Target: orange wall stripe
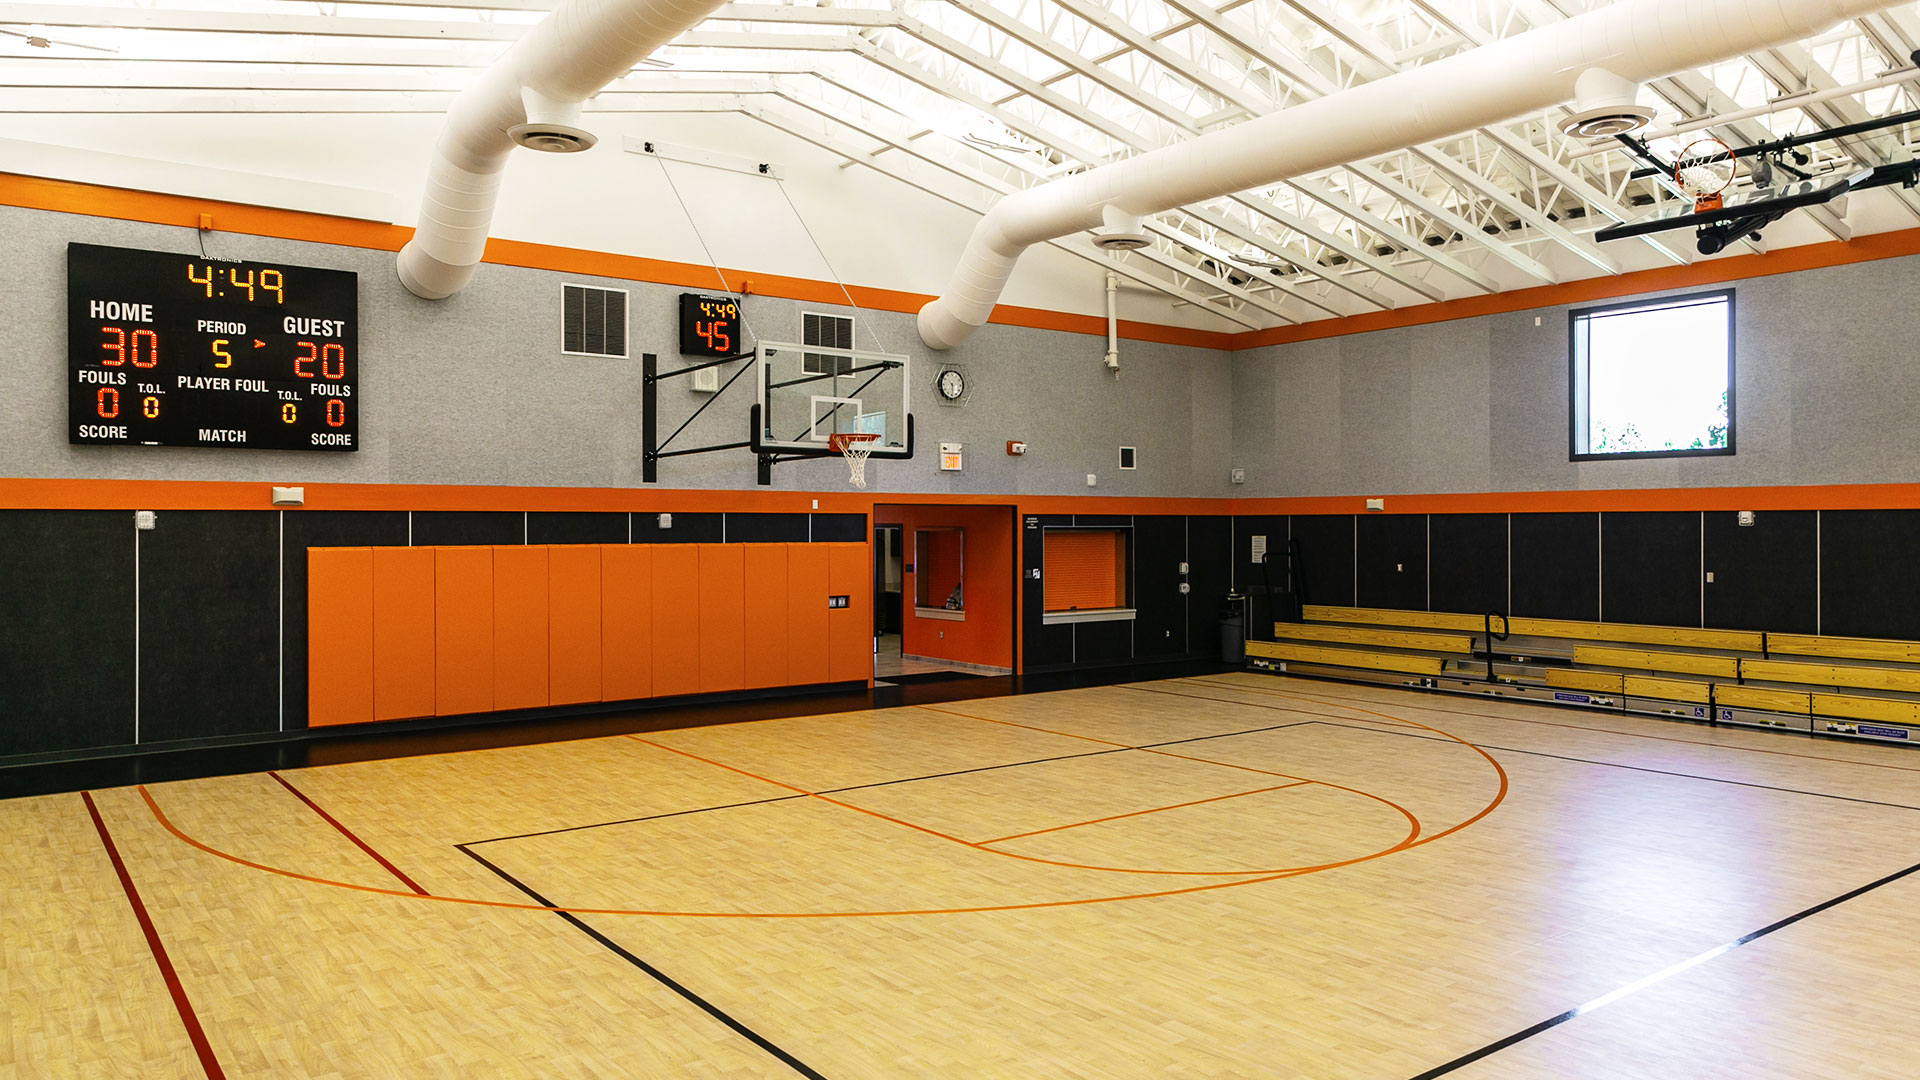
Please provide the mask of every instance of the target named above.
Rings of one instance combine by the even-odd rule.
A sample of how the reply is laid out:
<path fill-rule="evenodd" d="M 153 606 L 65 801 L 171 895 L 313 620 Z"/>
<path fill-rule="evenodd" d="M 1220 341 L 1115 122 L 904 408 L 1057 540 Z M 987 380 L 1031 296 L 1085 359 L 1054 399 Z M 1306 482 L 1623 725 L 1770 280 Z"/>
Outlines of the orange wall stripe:
<path fill-rule="evenodd" d="M 1846 242 L 1824 242 L 1743 255 L 1530 288 L 1237 334 L 1230 349 L 1241 350 L 1533 309 L 1586 302 L 1920 254 L 1920 228 L 1865 235 Z"/>
<path fill-rule="evenodd" d="M 4 173 L 0 173 L 0 205 L 197 229 L 201 214 L 211 214 L 218 231 L 396 252 L 412 236 L 412 228 L 334 216 Z M 721 268 L 725 284 L 711 266 L 505 239 L 489 238 L 483 262 L 708 290 L 731 287 L 749 294 L 842 305 L 851 297 L 856 307 L 913 314 L 934 297 L 930 295 L 866 286 L 835 283 L 735 268 Z M 989 318 L 992 323 L 1097 336 L 1106 334 L 1105 317 L 1002 304 Z M 1120 320 L 1117 333 L 1126 339 L 1220 350 L 1234 348 L 1235 333 Z"/>

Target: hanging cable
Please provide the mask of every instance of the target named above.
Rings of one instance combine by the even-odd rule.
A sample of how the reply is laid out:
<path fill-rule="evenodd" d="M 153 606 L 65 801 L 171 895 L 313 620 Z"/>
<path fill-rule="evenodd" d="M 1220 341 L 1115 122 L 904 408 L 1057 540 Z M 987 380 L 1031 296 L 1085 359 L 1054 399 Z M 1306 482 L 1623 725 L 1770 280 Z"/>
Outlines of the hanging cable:
<path fill-rule="evenodd" d="M 853 298 L 848 288 L 834 269 L 823 249 L 786 189 L 784 181 L 776 177 L 775 182 L 803 230 L 813 245 L 830 275 L 841 290 L 847 301 L 848 305 L 856 311 L 861 310 Z M 888 351 L 879 333 L 869 320 L 869 331 L 870 335 L 883 353 Z"/>
<path fill-rule="evenodd" d="M 674 181 L 664 158 L 654 153 L 654 158 L 695 234 L 696 238 L 724 291 L 735 297 L 740 314 L 741 328 L 757 349 L 758 339 L 747 320 L 743 299 L 731 287 L 705 239 L 701 229 Z M 755 349 L 745 349 L 742 353 L 755 351 Z"/>

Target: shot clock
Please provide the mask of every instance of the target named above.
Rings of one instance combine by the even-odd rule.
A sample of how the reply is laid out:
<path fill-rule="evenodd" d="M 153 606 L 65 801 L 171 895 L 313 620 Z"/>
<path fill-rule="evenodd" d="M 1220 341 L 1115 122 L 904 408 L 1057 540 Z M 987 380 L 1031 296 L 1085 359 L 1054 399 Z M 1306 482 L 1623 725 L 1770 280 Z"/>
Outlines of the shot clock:
<path fill-rule="evenodd" d="M 734 297 L 683 293 L 680 297 L 680 351 L 683 355 L 707 357 L 726 357 L 739 355 L 748 351 L 742 342 L 739 306 Z"/>
<path fill-rule="evenodd" d="M 77 244 L 68 245 L 69 443 L 216 447 L 349 451 L 358 449 L 357 275 L 351 272 Z"/>

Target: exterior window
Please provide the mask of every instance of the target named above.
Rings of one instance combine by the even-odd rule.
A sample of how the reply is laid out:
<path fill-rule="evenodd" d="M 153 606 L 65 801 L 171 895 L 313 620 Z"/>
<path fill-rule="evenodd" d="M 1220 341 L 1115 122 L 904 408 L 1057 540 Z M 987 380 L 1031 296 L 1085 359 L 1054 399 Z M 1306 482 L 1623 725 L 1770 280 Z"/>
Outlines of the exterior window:
<path fill-rule="evenodd" d="M 1571 456 L 1573 460 L 1732 454 L 1734 450 L 1734 362 L 1733 293 L 1729 290 L 1578 310 L 1571 313 Z"/>

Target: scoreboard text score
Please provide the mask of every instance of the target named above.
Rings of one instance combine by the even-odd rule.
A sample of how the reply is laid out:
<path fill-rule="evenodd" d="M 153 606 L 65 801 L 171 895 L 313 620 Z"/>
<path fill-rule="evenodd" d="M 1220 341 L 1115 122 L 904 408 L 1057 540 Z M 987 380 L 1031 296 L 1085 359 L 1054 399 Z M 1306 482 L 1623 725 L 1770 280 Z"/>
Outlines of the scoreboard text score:
<path fill-rule="evenodd" d="M 743 353 L 738 302 L 733 297 L 683 293 L 680 297 L 680 352 L 684 355 L 710 357 L 730 357 Z"/>
<path fill-rule="evenodd" d="M 351 451 L 358 448 L 357 273 L 75 244 L 68 245 L 69 443 L 222 447 Z"/>

